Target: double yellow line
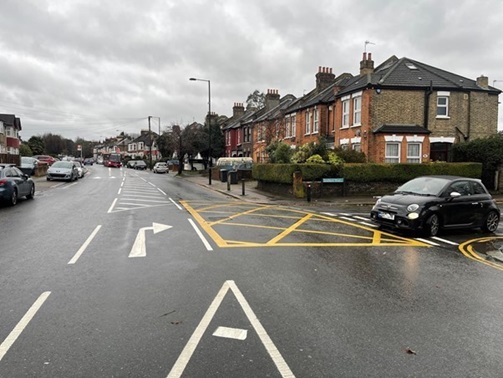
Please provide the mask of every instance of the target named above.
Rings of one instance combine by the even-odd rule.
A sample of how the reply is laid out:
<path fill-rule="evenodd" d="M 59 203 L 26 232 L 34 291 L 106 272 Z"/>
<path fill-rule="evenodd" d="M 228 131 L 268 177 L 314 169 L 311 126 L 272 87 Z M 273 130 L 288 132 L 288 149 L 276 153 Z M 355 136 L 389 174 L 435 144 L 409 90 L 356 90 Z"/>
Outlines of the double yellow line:
<path fill-rule="evenodd" d="M 473 245 L 475 243 L 479 243 L 488 242 L 492 240 L 499 239 L 503 239 L 503 237 L 497 236 L 490 236 L 492 237 L 487 237 L 469 240 L 459 245 L 459 249 L 461 253 L 465 256 L 470 259 L 481 263 L 502 271 L 503 271 L 503 263 L 498 263 L 486 260 L 482 257 L 474 250 Z"/>

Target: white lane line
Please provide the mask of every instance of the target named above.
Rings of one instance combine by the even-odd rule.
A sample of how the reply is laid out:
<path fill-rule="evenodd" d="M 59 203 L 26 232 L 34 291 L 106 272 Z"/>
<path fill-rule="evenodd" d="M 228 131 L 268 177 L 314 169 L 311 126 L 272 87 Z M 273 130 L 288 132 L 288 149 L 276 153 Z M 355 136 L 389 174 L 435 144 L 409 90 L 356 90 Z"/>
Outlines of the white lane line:
<path fill-rule="evenodd" d="M 75 182 L 72 183 L 67 185 L 66 186 L 62 188 L 64 190 L 77 184 L 76 180 Z"/>
<path fill-rule="evenodd" d="M 294 375 L 255 314 L 234 281 L 230 280 L 224 282 L 222 287 L 206 312 L 198 326 L 188 341 L 180 355 L 166 378 L 178 378 L 182 376 L 184 370 L 203 335 L 223 300 L 229 289 L 233 292 L 237 300 L 240 305 L 276 366 L 281 376 L 285 378 L 294 378 Z"/>
<path fill-rule="evenodd" d="M 168 199 L 180 210 L 182 210 L 184 209 L 171 198 Z"/>
<path fill-rule="evenodd" d="M 120 195 L 122 191 L 122 187 L 120 187 L 117 194 Z"/>
<path fill-rule="evenodd" d="M 366 222 L 362 222 L 364 221 L 358 223 L 360 224 L 371 227 L 375 228 L 379 227 L 375 224 L 370 223 Z"/>
<path fill-rule="evenodd" d="M 213 249 L 210 244 L 199 229 L 192 219 L 188 219 L 194 229 L 202 241 L 208 251 L 212 251 Z"/>
<path fill-rule="evenodd" d="M 35 315 L 41 307 L 45 301 L 51 293 L 49 291 L 41 294 L 39 297 L 31 307 L 6 338 L 0 345 L 0 362 L 4 356 Z"/>
<path fill-rule="evenodd" d="M 351 214 L 345 213 L 341 213 L 342 216 L 351 216 Z"/>
<path fill-rule="evenodd" d="M 158 191 L 162 193 L 162 194 L 166 196 L 167 194 L 159 188 L 157 188 Z"/>
<path fill-rule="evenodd" d="M 114 208 L 115 205 L 118 199 L 119 198 L 115 198 L 112 204 L 107 212 L 107 213 L 111 213 L 113 208 Z"/>
<path fill-rule="evenodd" d="M 240 340 L 245 340 L 247 337 L 247 330 L 242 329 L 225 327 L 220 326 L 214 331 L 213 336 L 219 337 L 235 339 Z"/>
<path fill-rule="evenodd" d="M 337 215 L 329 212 L 322 212 L 321 214 L 330 216 L 334 217 Z"/>
<path fill-rule="evenodd" d="M 74 256 L 68 263 L 69 264 L 75 264 L 75 263 L 79 258 L 94 238 L 100 229 L 102 225 L 98 225 L 85 242 L 77 252 Z"/>
<path fill-rule="evenodd" d="M 351 222 L 355 222 L 355 219 L 349 217 L 343 216 L 338 217 L 340 218 Z"/>
<path fill-rule="evenodd" d="M 50 186 L 51 190 L 53 188 L 57 188 L 65 184 L 63 183 L 60 183 Z"/>
<path fill-rule="evenodd" d="M 368 217 L 364 217 L 355 215 L 353 215 L 354 218 L 364 221 L 368 221 L 369 219 Z"/>
<path fill-rule="evenodd" d="M 444 239 L 437 237 L 432 237 L 432 239 L 452 245 L 456 245 L 456 246 L 460 244 L 455 242 L 454 242 Z"/>
<path fill-rule="evenodd" d="M 156 185 L 150 182 L 148 182 L 148 184 L 155 188 L 156 188 Z"/>
<path fill-rule="evenodd" d="M 415 239 L 425 243 L 430 244 L 436 246 L 440 246 L 440 244 L 435 243 L 429 240 L 421 238 L 415 238 Z"/>

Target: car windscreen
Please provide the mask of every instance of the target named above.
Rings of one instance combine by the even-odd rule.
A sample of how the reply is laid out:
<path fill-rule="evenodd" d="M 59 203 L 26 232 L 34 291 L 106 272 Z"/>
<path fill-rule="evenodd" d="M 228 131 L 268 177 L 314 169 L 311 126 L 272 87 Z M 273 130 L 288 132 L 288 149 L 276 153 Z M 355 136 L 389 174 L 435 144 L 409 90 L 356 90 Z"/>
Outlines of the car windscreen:
<path fill-rule="evenodd" d="M 72 169 L 73 165 L 74 165 L 73 162 L 61 161 L 57 161 L 59 162 L 55 162 L 52 166 L 54 168 L 65 168 Z"/>
<path fill-rule="evenodd" d="M 423 195 L 433 195 L 438 196 L 441 192 L 444 187 L 449 183 L 449 180 L 437 177 L 420 177 L 409 181 L 398 188 L 394 193 L 403 193 Z"/>

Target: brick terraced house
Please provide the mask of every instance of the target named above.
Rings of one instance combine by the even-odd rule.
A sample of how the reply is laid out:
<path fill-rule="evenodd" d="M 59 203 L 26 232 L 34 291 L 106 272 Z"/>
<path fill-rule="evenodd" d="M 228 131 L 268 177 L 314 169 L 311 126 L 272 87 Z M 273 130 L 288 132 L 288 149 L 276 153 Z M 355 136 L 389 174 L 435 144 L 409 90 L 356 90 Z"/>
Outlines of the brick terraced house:
<path fill-rule="evenodd" d="M 490 136 L 497 133 L 499 89 L 489 86 L 487 77 L 481 76 L 474 80 L 407 58 L 391 57 L 375 68 L 371 53 L 363 53 L 359 74 L 354 76 L 346 72 L 336 77 L 331 68 L 319 67 L 315 79 L 316 87 L 299 99 L 290 94 L 280 99 L 278 90 L 268 90 L 264 109 L 244 109 L 243 104 L 236 103 L 233 109 L 233 115 L 222 128 L 226 143 L 226 156 L 251 156 L 255 162 L 264 162 L 268 160 L 265 148 L 273 141 L 280 140 L 294 147 L 317 141 L 322 137 L 329 142 L 329 146 L 352 149 L 364 152 L 369 162 L 384 163 L 418 163 L 432 161 L 451 161 L 452 144 Z"/>

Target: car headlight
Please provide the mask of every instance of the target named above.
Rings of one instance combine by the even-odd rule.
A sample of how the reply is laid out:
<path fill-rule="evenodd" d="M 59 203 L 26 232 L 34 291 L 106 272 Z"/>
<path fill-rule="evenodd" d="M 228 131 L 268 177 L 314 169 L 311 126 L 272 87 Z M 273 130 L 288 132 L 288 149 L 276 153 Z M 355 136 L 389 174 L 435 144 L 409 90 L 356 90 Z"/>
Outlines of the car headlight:
<path fill-rule="evenodd" d="M 419 207 L 419 205 L 417 204 L 412 204 L 408 206 L 407 207 L 407 211 L 410 212 L 416 211 Z"/>
<path fill-rule="evenodd" d="M 407 217 L 409 219 L 413 220 L 418 218 L 419 216 L 420 215 L 416 212 L 412 212 L 408 214 Z"/>

